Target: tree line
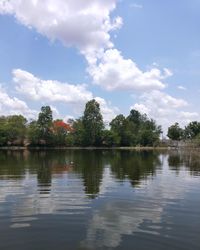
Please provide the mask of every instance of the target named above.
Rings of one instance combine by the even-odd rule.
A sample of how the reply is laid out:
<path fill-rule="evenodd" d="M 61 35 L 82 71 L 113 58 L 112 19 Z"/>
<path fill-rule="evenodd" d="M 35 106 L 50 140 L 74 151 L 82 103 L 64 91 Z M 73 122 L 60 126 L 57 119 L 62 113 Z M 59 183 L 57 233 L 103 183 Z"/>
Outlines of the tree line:
<path fill-rule="evenodd" d="M 176 123 L 172 125 L 168 128 L 168 132 L 167 136 L 172 140 L 180 141 L 183 140 L 190 140 L 195 141 L 199 140 L 200 142 L 200 122 L 196 121 L 192 121 L 194 122 L 190 122 L 185 128 L 181 128 L 179 124 L 180 123 Z"/>
<path fill-rule="evenodd" d="M 126 117 L 121 114 L 116 116 L 109 124 L 109 129 L 105 126 L 101 112 L 99 103 L 94 99 L 86 103 L 85 109 L 82 117 L 74 120 L 69 119 L 67 123 L 62 120 L 54 120 L 50 106 L 43 106 L 38 116 L 37 120 L 28 121 L 26 118 L 21 115 L 1 116 L 0 119 L 0 146 L 10 146 L 14 145 L 21 146 L 81 146 L 85 147 L 92 146 L 96 147 L 129 146 L 154 146 L 158 145 L 160 136 L 162 132 L 161 127 L 157 125 L 153 119 L 149 119 L 146 114 L 142 114 L 136 110 L 131 110 L 129 115 Z"/>

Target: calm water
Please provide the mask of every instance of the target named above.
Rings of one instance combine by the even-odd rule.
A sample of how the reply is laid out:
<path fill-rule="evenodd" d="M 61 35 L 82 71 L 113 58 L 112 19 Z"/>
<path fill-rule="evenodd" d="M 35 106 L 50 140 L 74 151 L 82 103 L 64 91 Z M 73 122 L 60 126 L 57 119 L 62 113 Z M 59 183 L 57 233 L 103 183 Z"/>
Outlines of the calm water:
<path fill-rule="evenodd" d="M 95 150 L 57 151 L 16 152 L 4 151 L 0 152 L 0 250 L 36 250 L 101 249 L 123 249 L 174 250 L 179 249 L 195 250 L 200 249 L 200 155 L 173 151 L 172 153 Z"/>

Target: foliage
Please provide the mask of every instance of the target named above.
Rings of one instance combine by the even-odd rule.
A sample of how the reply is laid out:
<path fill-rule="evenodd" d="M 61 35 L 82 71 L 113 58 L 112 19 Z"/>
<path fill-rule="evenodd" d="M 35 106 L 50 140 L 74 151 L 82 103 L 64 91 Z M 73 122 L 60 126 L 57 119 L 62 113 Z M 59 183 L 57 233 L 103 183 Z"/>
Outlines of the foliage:
<path fill-rule="evenodd" d="M 86 104 L 83 116 L 81 118 L 74 120 L 70 119 L 66 124 L 63 120 L 53 120 L 52 110 L 51 110 L 50 106 L 43 106 L 37 120 L 31 121 L 27 124 L 27 120 L 22 116 L 16 116 L 0 117 L 0 145 L 5 145 L 9 143 L 13 146 L 15 143 L 22 144 L 25 138 L 30 145 L 61 146 L 102 146 L 106 147 L 121 146 L 153 146 L 157 144 L 162 129 L 156 125 L 155 121 L 142 114 L 136 110 L 131 110 L 129 115 L 126 117 L 121 114 L 116 116 L 110 123 L 110 129 L 105 129 L 99 103 L 94 99 L 86 103 Z"/>
<path fill-rule="evenodd" d="M 178 123 L 175 123 L 175 124 L 169 127 L 168 129 L 168 133 L 167 135 L 170 139 L 179 141 L 180 140 L 184 137 L 183 136 L 184 132 L 183 129 L 181 129 Z"/>
<path fill-rule="evenodd" d="M 27 120 L 21 115 L 13 115 L 11 116 L 5 117 L 1 117 L 0 120 L 0 145 L 10 144 L 11 145 L 23 145 L 23 141 L 26 135 L 26 126 Z"/>
<path fill-rule="evenodd" d="M 39 114 L 37 123 L 39 128 L 40 134 L 40 138 L 45 141 L 45 144 L 52 144 L 52 129 L 51 131 L 53 120 L 52 111 L 50 107 L 51 106 L 44 106 L 41 108 L 41 112 Z"/>
<path fill-rule="evenodd" d="M 37 122 L 38 121 L 31 121 L 28 127 L 28 133 L 27 131 L 28 137 L 28 139 L 31 145 L 39 145 L 40 143 L 40 128 Z"/>
<path fill-rule="evenodd" d="M 104 130 L 103 132 L 102 141 L 102 145 L 107 147 L 118 146 L 120 145 L 120 138 L 114 131 L 108 130 Z"/>
<path fill-rule="evenodd" d="M 161 128 L 155 124 L 157 123 L 151 119 L 147 119 L 149 118 L 145 115 L 140 114 L 137 110 L 131 110 L 129 115 L 126 119 L 122 114 L 117 116 L 112 120 L 110 124 L 111 128 L 111 131 L 115 132 L 120 138 L 120 145 L 123 146 L 152 146 L 157 142 L 159 141 L 159 137 L 161 132 Z"/>
<path fill-rule="evenodd" d="M 119 115 L 117 115 L 110 123 L 111 132 L 117 135 L 119 141 L 119 145 L 122 146 L 126 146 L 127 137 L 126 124 L 127 126 L 126 118 L 121 114 Z"/>
<path fill-rule="evenodd" d="M 66 140 L 68 133 L 72 132 L 73 131 L 72 127 L 68 124 L 64 122 L 61 120 L 57 120 L 53 122 L 51 132 L 52 130 L 53 136 L 53 144 L 58 145 L 64 145 L 66 144 Z"/>
<path fill-rule="evenodd" d="M 98 101 L 97 103 L 94 99 L 86 103 L 84 114 L 82 119 L 84 132 L 84 145 L 89 146 L 97 146 L 101 145 L 103 129 L 104 129 L 103 118 L 100 111 L 100 107 Z"/>
<path fill-rule="evenodd" d="M 0 144 L 1 146 L 6 144 L 8 139 L 8 131 L 6 125 L 7 121 L 6 117 L 0 117 Z"/>
<path fill-rule="evenodd" d="M 184 132 L 186 140 L 187 139 L 193 139 L 199 135 L 200 133 L 200 122 L 194 121 L 192 122 L 190 122 L 185 128 L 185 132 Z"/>
<path fill-rule="evenodd" d="M 82 146 L 84 143 L 84 134 L 85 136 L 84 130 L 82 118 L 75 120 L 73 124 L 73 133 L 72 131 L 73 137 L 72 142 L 74 146 Z"/>

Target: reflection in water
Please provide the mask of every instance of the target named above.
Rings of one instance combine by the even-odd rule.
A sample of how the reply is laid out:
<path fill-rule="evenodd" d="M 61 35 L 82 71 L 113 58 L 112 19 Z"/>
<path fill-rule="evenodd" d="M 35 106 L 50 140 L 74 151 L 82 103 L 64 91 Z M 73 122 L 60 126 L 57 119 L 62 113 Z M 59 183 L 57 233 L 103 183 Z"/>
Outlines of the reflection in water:
<path fill-rule="evenodd" d="M 3 179 L 11 179 L 15 180 L 19 179 L 23 179 L 25 174 L 25 167 L 26 151 L 21 151 L 17 152 L 13 151 L 4 151 L 0 152 L 0 178 Z"/>
<path fill-rule="evenodd" d="M 98 195 L 101 182 L 102 182 L 103 172 L 103 167 L 104 169 L 103 162 L 103 151 L 94 151 L 88 150 L 90 151 L 79 151 L 73 152 L 74 171 L 80 174 L 83 180 L 84 189 L 86 194 L 88 194 L 90 198 L 94 198 Z"/>
<path fill-rule="evenodd" d="M 168 160 L 169 167 L 173 170 L 176 170 L 177 172 L 177 173 L 181 170 L 185 168 L 189 171 L 191 175 L 195 176 L 199 176 L 200 174 L 200 155 L 198 150 L 194 151 L 189 150 L 185 151 L 181 151 L 175 150 L 170 152 Z"/>
<path fill-rule="evenodd" d="M 115 177 L 121 180 L 123 180 L 127 177 L 129 179 L 133 187 L 138 185 L 140 184 L 140 180 L 146 179 L 149 175 L 153 176 L 155 173 L 156 168 L 160 167 L 161 163 L 157 153 L 153 153 L 148 151 L 136 152 L 138 151 L 114 151 L 112 155 L 110 155 L 110 160 L 112 172 L 114 173 Z"/>
<path fill-rule="evenodd" d="M 0 243 L 0 249 L 31 249 L 29 240 L 24 236 L 26 231 L 18 231 L 26 228 L 31 236 L 35 235 L 36 227 L 38 231 L 38 237 L 31 237 L 40 244 L 44 230 L 43 221 L 48 215 L 48 223 L 52 224 L 48 232 L 48 239 L 58 238 L 63 239 L 70 249 L 110 249 L 115 248 L 132 249 L 133 244 L 138 249 L 163 249 L 177 249 L 172 246 L 177 246 L 182 249 L 200 249 L 200 243 L 198 237 L 200 226 L 196 221 L 200 221 L 200 213 L 198 209 L 200 204 L 199 193 L 200 184 L 198 176 L 200 176 L 200 167 L 198 153 L 182 152 L 175 151 L 162 153 L 150 151 L 141 152 L 121 150 L 76 150 L 58 151 L 51 150 L 47 151 L 0 151 L 0 234 L 4 234 L 4 238 Z M 11 241 L 9 248 L 6 241 L 12 237 L 15 232 L 17 239 L 23 237 L 24 246 L 17 247 L 17 243 Z M 56 249 L 53 245 L 47 242 L 45 247 L 38 245 L 39 249 Z M 185 236 L 186 232 L 192 234 L 192 244 Z M 67 236 L 63 238 L 63 229 Z M 63 243 L 59 249 L 65 249 Z M 62 224 L 62 231 L 59 230 Z M 184 226 L 189 230 L 185 231 Z"/>
<path fill-rule="evenodd" d="M 141 180 L 146 179 L 149 175 L 154 176 L 156 168 L 160 167 L 161 164 L 158 153 L 147 152 L 121 151 L 100 151 L 102 150 L 94 151 L 89 150 L 87 151 L 71 151 L 66 151 L 68 152 L 61 151 L 57 152 L 53 151 L 34 151 L 30 153 L 29 151 L 12 151 L 4 151 L 0 154 L 1 158 L 0 178 L 13 179 L 24 179 L 26 174 L 37 174 L 37 182 L 38 190 L 42 193 L 47 193 L 51 191 L 52 179 L 52 175 L 60 176 L 69 173 L 79 174 L 84 186 L 85 193 L 89 195 L 88 197 L 93 198 L 97 197 L 99 193 L 105 166 L 110 166 L 110 168 L 114 177 L 122 181 L 125 179 L 129 179 L 133 187 L 139 185 Z"/>

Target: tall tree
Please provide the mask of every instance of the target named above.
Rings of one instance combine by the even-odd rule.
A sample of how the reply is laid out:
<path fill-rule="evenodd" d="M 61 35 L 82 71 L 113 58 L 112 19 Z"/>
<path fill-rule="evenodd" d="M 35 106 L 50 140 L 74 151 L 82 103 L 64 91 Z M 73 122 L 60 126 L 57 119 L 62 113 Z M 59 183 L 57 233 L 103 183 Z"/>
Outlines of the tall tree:
<path fill-rule="evenodd" d="M 40 144 L 41 134 L 40 128 L 37 122 L 38 121 L 33 120 L 35 121 L 31 121 L 28 126 L 28 139 L 31 145 L 38 145 Z"/>
<path fill-rule="evenodd" d="M 110 123 L 111 131 L 115 133 L 119 138 L 119 144 L 122 146 L 130 146 L 130 141 L 131 136 L 130 131 L 128 128 L 128 122 L 124 116 L 125 115 L 119 114 L 121 115 L 117 115 Z"/>
<path fill-rule="evenodd" d="M 142 123 L 141 122 L 146 120 L 146 115 L 141 115 L 139 111 L 132 109 L 130 112 L 129 117 L 128 115 L 127 120 L 133 123 L 137 126 L 138 126 Z"/>
<path fill-rule="evenodd" d="M 183 129 L 181 129 L 178 123 L 175 123 L 175 124 L 169 127 L 168 130 L 167 136 L 172 140 L 176 140 L 178 141 L 182 139 L 183 133 Z"/>
<path fill-rule="evenodd" d="M 8 135 L 7 122 L 7 118 L 5 116 L 1 116 L 0 119 L 0 146 L 2 146 L 6 144 L 8 140 Z"/>
<path fill-rule="evenodd" d="M 102 114 L 101 114 L 100 110 L 100 106 L 98 102 L 94 99 L 86 103 L 84 114 L 82 119 L 83 123 L 84 135 L 84 144 L 88 146 L 97 146 L 101 145 L 102 139 L 102 135 L 104 127 Z"/>
<path fill-rule="evenodd" d="M 50 107 L 51 106 L 44 106 L 41 108 L 41 112 L 39 113 L 38 120 L 37 122 L 39 127 L 41 139 L 45 140 L 48 145 L 51 141 L 52 133 L 51 129 L 53 120 L 52 111 Z"/>
<path fill-rule="evenodd" d="M 193 139 L 199 135 L 200 133 L 200 122 L 194 121 L 192 122 L 190 122 L 185 128 L 185 137 L 188 139 Z"/>

